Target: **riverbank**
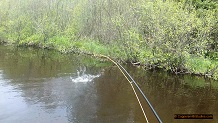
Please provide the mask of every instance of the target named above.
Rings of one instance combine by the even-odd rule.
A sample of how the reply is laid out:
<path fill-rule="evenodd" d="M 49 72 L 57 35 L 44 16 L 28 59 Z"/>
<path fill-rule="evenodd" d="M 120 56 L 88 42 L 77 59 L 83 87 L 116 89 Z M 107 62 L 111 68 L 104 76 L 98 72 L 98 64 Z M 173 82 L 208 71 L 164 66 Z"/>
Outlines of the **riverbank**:
<path fill-rule="evenodd" d="M 218 80 L 218 72 L 217 68 L 218 64 L 218 14 L 217 2 L 212 2 L 203 6 L 204 3 L 197 3 L 174 0 L 161 0 L 149 1 L 145 0 L 133 1 L 129 1 L 121 0 L 112 2 L 105 0 L 87 1 L 89 0 L 80 1 L 76 0 L 68 1 L 54 1 L 44 0 L 39 2 L 32 0 L 18 1 L 6 0 L 0 2 L 0 40 L 9 45 L 35 47 L 46 49 L 53 49 L 63 53 L 98 54 L 109 56 L 118 61 L 130 62 L 135 65 L 144 67 L 146 69 L 162 69 L 177 74 L 191 74 L 204 76 Z"/>
<path fill-rule="evenodd" d="M 144 54 L 152 51 L 144 51 L 141 49 L 136 49 L 141 52 L 138 53 L 137 57 L 131 58 L 127 55 L 132 51 L 126 51 L 117 45 L 111 46 L 113 45 L 108 45 L 102 44 L 99 42 L 91 40 L 88 41 L 86 40 L 82 41 L 79 41 L 71 43 L 72 42 L 58 43 L 43 43 L 30 42 L 22 43 L 18 44 L 11 42 L 2 41 L 1 44 L 14 46 L 15 47 L 31 47 L 44 49 L 55 50 L 65 54 L 66 53 L 74 53 L 87 55 L 95 57 L 97 57 L 101 55 L 105 55 L 110 57 L 116 60 L 116 61 L 123 62 L 131 63 L 135 66 L 139 66 L 144 68 L 145 69 L 149 70 L 154 69 L 160 69 L 176 74 L 190 74 L 199 76 L 203 76 L 207 78 L 211 78 L 217 80 L 218 78 L 218 69 L 217 71 L 218 62 L 216 61 L 201 57 L 195 56 L 190 54 L 186 54 L 186 57 L 182 59 L 184 59 L 184 66 L 178 67 L 173 66 L 169 64 L 168 65 L 166 60 L 161 62 L 161 58 L 157 58 L 155 59 L 151 57 L 147 57 L 141 58 L 146 55 Z"/>

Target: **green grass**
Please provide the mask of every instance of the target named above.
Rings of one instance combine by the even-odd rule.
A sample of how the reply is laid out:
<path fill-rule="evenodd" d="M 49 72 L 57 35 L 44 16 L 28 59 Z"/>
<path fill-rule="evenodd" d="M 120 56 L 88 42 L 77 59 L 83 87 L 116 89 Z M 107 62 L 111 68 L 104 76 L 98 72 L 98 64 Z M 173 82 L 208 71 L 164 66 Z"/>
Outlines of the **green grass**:
<path fill-rule="evenodd" d="M 112 57 L 113 58 L 118 60 L 122 60 L 126 61 L 130 59 L 135 60 L 133 61 L 138 61 L 142 64 L 159 64 L 158 68 L 164 68 L 168 70 L 170 69 L 169 63 L 168 65 L 167 63 L 167 59 L 176 58 L 176 56 L 172 56 L 165 54 L 161 52 L 160 54 L 153 55 L 151 50 L 142 47 L 140 48 L 132 48 L 131 50 L 121 45 L 123 44 L 113 43 L 108 44 L 100 43 L 100 42 L 96 40 L 86 39 L 75 41 L 70 39 L 70 38 L 62 36 L 55 36 L 51 38 L 49 38 L 49 40 L 45 42 L 41 41 L 39 41 L 43 39 L 40 35 L 33 35 L 33 36 L 26 38 L 26 39 L 19 42 L 19 45 L 32 46 L 38 46 L 42 48 L 45 48 L 54 49 L 63 53 L 73 52 L 89 54 L 93 54 L 100 55 L 100 54 Z M 210 73 L 217 65 L 218 67 L 218 61 L 213 60 L 199 56 L 187 54 L 184 55 L 185 64 L 185 68 L 189 71 L 187 72 L 200 75 L 204 75 Z M 215 71 L 213 75 L 209 75 L 208 77 L 218 80 L 218 71 Z M 11 44 L 11 40 L 9 43 Z M 15 41 L 14 42 L 16 45 Z"/>
<path fill-rule="evenodd" d="M 192 57 L 188 57 L 186 63 L 186 68 L 188 68 L 189 72 L 192 73 L 197 74 L 206 75 L 210 78 L 212 78 L 216 80 L 218 80 L 218 71 L 215 69 L 218 65 L 218 61 L 209 59 L 208 58 L 193 56 Z M 213 73 L 213 75 L 210 74 Z"/>
<path fill-rule="evenodd" d="M 212 65 L 212 61 L 208 59 L 201 57 L 192 56 L 192 57 L 187 58 L 186 67 L 189 68 L 190 71 L 196 73 L 204 73 L 208 71 Z"/>

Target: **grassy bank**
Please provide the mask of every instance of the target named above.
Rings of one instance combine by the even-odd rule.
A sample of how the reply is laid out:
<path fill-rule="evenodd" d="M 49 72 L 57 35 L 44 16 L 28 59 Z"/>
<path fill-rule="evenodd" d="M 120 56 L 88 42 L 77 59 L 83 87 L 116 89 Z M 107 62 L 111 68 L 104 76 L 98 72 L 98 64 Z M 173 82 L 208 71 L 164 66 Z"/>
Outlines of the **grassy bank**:
<path fill-rule="evenodd" d="M 126 51 L 117 45 L 107 45 L 100 43 L 98 42 L 100 41 L 87 40 L 83 39 L 85 40 L 75 42 L 71 42 L 59 43 L 57 42 L 41 44 L 30 42 L 17 45 L 12 43 L 8 44 L 7 42 L 1 42 L 8 45 L 33 47 L 45 49 L 49 49 L 56 50 L 62 53 L 76 53 L 90 55 L 94 54 L 97 55 L 104 55 L 109 56 L 119 61 L 121 61 L 130 62 L 134 64 L 136 63 L 142 67 L 146 69 L 154 69 L 158 68 L 177 74 L 191 74 L 203 76 L 215 79 L 216 81 L 218 78 L 218 70 L 217 72 L 218 61 L 213 60 L 199 56 L 192 55 L 187 53 L 185 58 L 183 58 L 184 62 L 184 66 L 182 66 L 182 68 L 183 69 L 174 67 L 168 64 L 161 59 L 165 58 L 169 58 L 165 56 L 158 57 L 152 56 L 152 51 L 141 49 L 137 49 L 138 53 L 137 56 L 131 59 L 127 56 L 130 52 L 131 51 Z M 159 62 L 162 60 L 164 62 Z"/>
<path fill-rule="evenodd" d="M 115 59 L 135 63 L 149 69 L 161 68 L 177 74 L 182 73 L 186 73 L 206 76 L 211 78 L 218 79 L 218 72 L 217 68 L 218 64 L 218 18 L 217 14 L 218 12 L 217 1 L 212 1 L 207 3 L 195 2 L 187 0 L 158 0 L 154 1 L 144 0 L 133 1 L 119 0 L 110 1 L 108 0 L 99 0 L 91 1 L 85 0 L 81 1 L 77 0 L 64 0 L 60 1 L 56 0 L 52 1 L 48 0 L 24 0 L 20 1 L 10 0 L 2 0 L 0 3 L 0 41 L 18 46 L 34 46 L 42 48 L 54 49 L 64 53 L 72 52 L 90 54 L 101 54 L 109 56 Z"/>

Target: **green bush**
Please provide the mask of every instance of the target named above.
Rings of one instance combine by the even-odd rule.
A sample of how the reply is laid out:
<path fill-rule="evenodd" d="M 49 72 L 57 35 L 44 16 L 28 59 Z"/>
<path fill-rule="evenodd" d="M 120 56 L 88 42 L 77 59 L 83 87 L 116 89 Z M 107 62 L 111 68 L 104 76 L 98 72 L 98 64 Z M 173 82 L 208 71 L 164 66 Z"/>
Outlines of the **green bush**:
<path fill-rule="evenodd" d="M 7 40 L 8 42 L 23 45 L 38 45 L 41 47 L 47 47 L 56 49 L 62 52 L 67 52 L 71 51 L 101 54 L 107 55 L 127 61 L 136 62 L 150 66 L 152 65 L 156 67 L 162 68 L 176 72 L 180 70 L 185 70 L 194 73 L 206 73 L 216 68 L 217 64 L 214 60 L 218 60 L 217 51 L 218 41 L 217 37 L 218 33 L 217 27 L 218 23 L 218 11 L 216 0 L 205 0 L 201 1 L 197 0 L 154 0 L 156 1 L 144 0 L 133 1 L 119 0 L 108 1 L 100 0 L 91 1 L 85 0 L 81 1 L 77 0 L 64 0 L 58 1 L 38 0 L 40 1 L 28 0 L 19 1 L 11 0 L 0 0 L 0 40 Z M 218 76 L 216 71 L 213 76 Z"/>

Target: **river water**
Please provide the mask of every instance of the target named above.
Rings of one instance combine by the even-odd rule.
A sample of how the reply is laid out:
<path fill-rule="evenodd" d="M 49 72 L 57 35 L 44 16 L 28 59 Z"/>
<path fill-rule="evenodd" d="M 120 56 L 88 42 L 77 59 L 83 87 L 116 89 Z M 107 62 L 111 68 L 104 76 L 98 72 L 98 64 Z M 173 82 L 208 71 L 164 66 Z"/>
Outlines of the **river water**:
<path fill-rule="evenodd" d="M 135 96 L 129 84 L 117 68 L 112 63 L 90 57 L 73 54 L 63 54 L 53 51 L 28 48 L 17 48 L 0 46 L 0 123 L 88 123 L 142 123 L 146 122 Z M 146 71 L 141 68 L 137 68 L 130 65 L 123 65 L 137 82 L 145 94 L 164 123 L 213 123 L 218 122 L 218 82 L 188 75 L 174 75 L 161 71 Z M 200 120 L 174 119 L 174 114 L 213 114 L 213 119 L 207 120 Z M 157 121 L 142 97 L 140 97 L 144 108 L 150 123 L 156 123 Z"/>

